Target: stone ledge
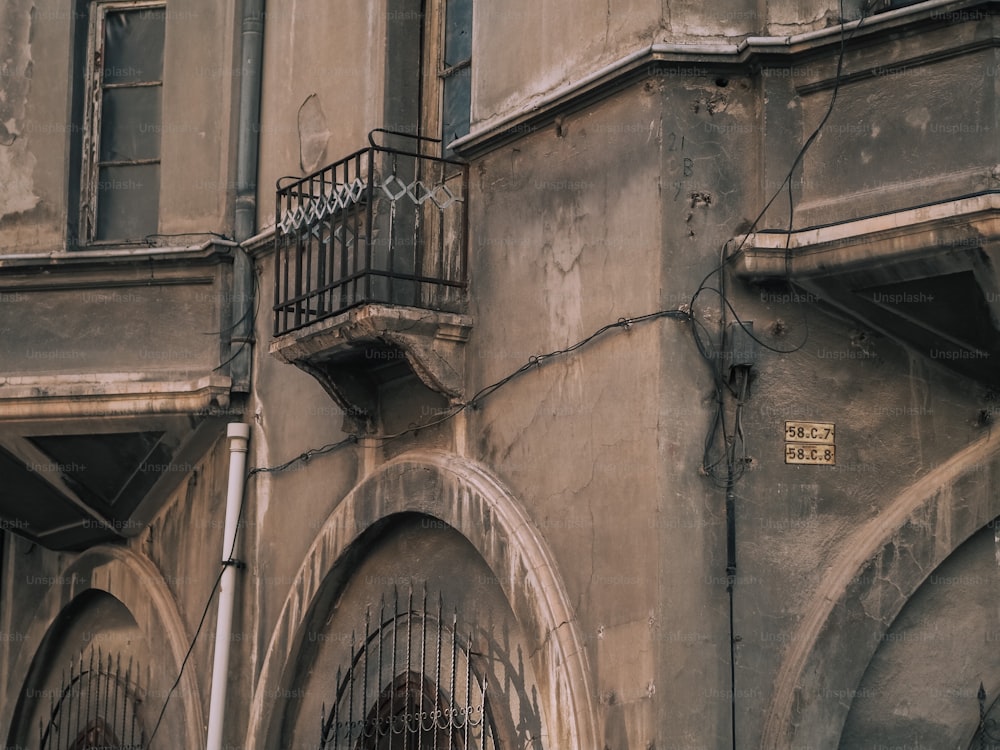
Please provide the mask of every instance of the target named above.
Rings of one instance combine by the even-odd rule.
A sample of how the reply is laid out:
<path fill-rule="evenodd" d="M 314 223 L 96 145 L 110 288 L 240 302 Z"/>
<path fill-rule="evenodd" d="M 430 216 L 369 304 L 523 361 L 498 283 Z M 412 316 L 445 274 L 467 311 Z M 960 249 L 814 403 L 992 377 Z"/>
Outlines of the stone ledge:
<path fill-rule="evenodd" d="M 370 398 L 360 395 L 353 383 L 355 377 L 344 377 L 346 370 L 359 368 L 336 360 L 364 351 L 366 347 L 387 345 L 399 348 L 415 374 L 424 385 L 454 401 L 464 395 L 465 345 L 472 328 L 472 317 L 460 314 L 384 304 L 366 304 L 274 339 L 270 345 L 269 352 L 281 361 L 295 365 L 316 378 L 332 397 L 347 413 L 370 419 L 375 408 Z"/>
<path fill-rule="evenodd" d="M 176 376 L 159 380 L 149 380 L 150 373 L 79 374 L 0 377 L 0 424 L 14 421 L 90 417 L 140 417 L 156 414 L 209 414 L 229 407 L 231 378 L 221 375 L 210 375 L 195 379 L 183 379 Z"/>
<path fill-rule="evenodd" d="M 794 231 L 789 235 L 785 231 L 762 232 L 735 238 L 731 244 L 745 248 L 733 263 L 736 274 L 751 281 L 787 277 L 793 280 L 832 273 L 842 270 L 915 257 L 928 252 L 939 253 L 943 250 L 985 248 L 1000 240 L 1000 192 L 978 195 L 835 224 Z"/>

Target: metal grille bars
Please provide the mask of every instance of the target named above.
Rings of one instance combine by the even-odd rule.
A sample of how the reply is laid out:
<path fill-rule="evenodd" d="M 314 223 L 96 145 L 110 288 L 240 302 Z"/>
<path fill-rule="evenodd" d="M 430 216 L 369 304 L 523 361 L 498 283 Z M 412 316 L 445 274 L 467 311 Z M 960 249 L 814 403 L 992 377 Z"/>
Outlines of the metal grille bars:
<path fill-rule="evenodd" d="M 64 674 L 58 694 L 50 696 L 50 714 L 48 722 L 39 726 L 39 747 L 44 750 L 143 750 L 146 742 L 145 732 L 137 712 L 141 699 L 140 691 L 133 677 L 133 664 L 130 658 L 123 672 L 120 656 L 114 657 L 91 650 L 89 658 L 81 654 L 77 663 L 71 664 L 68 677 Z"/>
<path fill-rule="evenodd" d="M 276 196 L 274 336 L 281 335 L 365 303 L 383 303 L 459 312 L 464 300 L 467 262 L 466 202 L 468 166 L 463 163 L 377 145 L 373 144 L 302 178 L 278 187 Z"/>
<path fill-rule="evenodd" d="M 475 675 L 472 665 L 472 635 L 462 638 L 457 631 L 457 612 L 453 612 L 445 624 L 440 596 L 435 611 L 428 611 L 426 589 L 416 610 L 412 589 L 403 601 L 396 589 L 391 603 L 382 598 L 373 624 L 371 608 L 366 612 L 363 638 L 357 643 L 352 632 L 352 661 L 346 669 L 338 669 L 336 695 L 329 711 L 324 705 L 319 750 L 496 750 L 496 737 L 486 695 L 486 679 Z"/>

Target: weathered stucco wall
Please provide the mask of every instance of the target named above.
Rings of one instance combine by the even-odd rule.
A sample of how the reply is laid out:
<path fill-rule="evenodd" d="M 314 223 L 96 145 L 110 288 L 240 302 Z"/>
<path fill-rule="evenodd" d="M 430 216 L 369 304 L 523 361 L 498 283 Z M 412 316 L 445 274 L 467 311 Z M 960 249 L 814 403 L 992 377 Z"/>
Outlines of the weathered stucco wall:
<path fill-rule="evenodd" d="M 58 247 L 63 242 L 66 204 L 65 165 L 67 158 L 67 140 L 73 135 L 66 109 L 68 101 L 68 62 L 63 55 L 50 54 L 49 50 L 69 47 L 71 14 L 65 9 L 65 3 L 49 2 L 35 3 L 27 0 L 4 4 L 0 25 L 4 30 L 0 40 L 4 97 L 0 107 L 0 171 L 4 176 L 0 196 L 0 247 Z"/>
<path fill-rule="evenodd" d="M 284 175 L 301 176 L 368 145 L 366 135 L 372 128 L 385 127 L 381 115 L 385 23 L 413 25 L 419 20 L 408 17 L 387 19 L 381 2 L 338 6 L 316 0 L 307 0 L 293 5 L 270 3 L 266 10 L 262 96 L 267 105 L 261 111 L 258 216 L 260 227 L 274 224 L 274 185 Z"/>
<path fill-rule="evenodd" d="M 87 25 L 77 17 L 76 3 L 51 0 L 5 3 L 0 41 L 4 97 L 0 107 L 0 171 L 5 175 L 0 193 L 0 253 L 51 252 L 66 249 L 68 201 L 79 202 L 79 187 L 72 183 L 71 143 L 84 137 L 83 122 L 73 120 L 73 86 L 84 80 L 84 71 L 74 69 L 73 44 L 85 43 L 87 34 L 74 38 L 74 27 Z M 159 230 L 160 234 L 229 232 L 235 184 L 229 175 L 235 155 L 233 93 L 239 78 L 238 39 L 233 32 L 235 3 L 203 4 L 189 0 L 172 0 L 166 10 L 162 119 L 158 126 L 161 156 Z"/>
<path fill-rule="evenodd" d="M 9 743 L 32 745 L 38 741 L 37 711 L 21 715 L 18 727 L 11 724 L 19 697 L 27 690 L 41 690 L 45 708 L 69 659 L 80 644 L 101 646 L 104 653 L 133 657 L 143 666 L 137 681 L 147 696 L 141 717 L 148 732 L 162 709 L 218 575 L 228 463 L 225 441 L 221 439 L 202 461 L 189 469 L 187 481 L 143 533 L 125 546 L 101 548 L 82 554 L 57 554 L 18 539 L 6 549 L 2 631 L 13 636 L 2 643 L 6 665 L 0 721 Z M 195 741 L 200 735 L 200 716 L 207 715 L 214 641 L 209 630 L 202 634 L 171 700 L 159 735 L 166 743 Z M 240 626 L 253 620 L 237 612 L 232 667 L 236 673 L 250 668 L 237 644 L 251 637 Z M 239 682 L 230 689 L 237 703 L 245 706 L 251 699 Z M 230 725 L 232 743 L 243 735 L 238 721 Z M 243 612 L 252 611 L 250 602 L 244 602 Z M 31 668 L 43 671 L 28 678 Z"/>
<path fill-rule="evenodd" d="M 878 737 L 893 744 L 907 742 L 924 747 L 969 747 L 975 725 L 969 718 L 978 715 L 978 685 L 985 685 L 987 712 L 994 706 L 1000 687 L 995 676 L 1000 668 L 995 643 L 999 637 L 996 605 L 997 592 L 995 523 L 989 524 L 928 575 L 923 586 L 912 596 L 889 629 L 882 633 L 876 654 L 858 687 L 845 697 L 851 705 L 840 747 L 871 747 L 870 737 Z"/>
<path fill-rule="evenodd" d="M 225 742 L 233 747 L 308 741 L 363 607 L 400 584 L 429 579 L 454 604 L 492 607 L 525 657 L 525 685 L 537 687 L 545 748 L 569 747 L 573 735 L 612 750 L 729 747 L 732 701 L 739 747 L 860 747 L 874 736 L 886 744 L 967 742 L 976 719 L 969 690 L 979 678 L 995 696 L 992 534 L 968 537 L 995 517 L 995 394 L 783 284 L 755 285 L 726 274 L 728 308 L 720 308 L 723 279 L 711 273 L 775 192 L 829 103 L 839 38 L 821 44 L 749 64 L 666 64 L 550 114 L 551 120 L 470 151 L 469 227 L 471 336 L 465 345 L 464 399 L 510 374 L 535 356 L 572 346 L 605 325 L 659 311 L 675 314 L 611 329 L 578 350 L 543 361 L 451 420 L 386 441 L 366 437 L 335 449 L 353 425 L 312 377 L 269 356 L 274 262 L 268 247 L 253 248 L 261 305 L 255 319 L 253 389 L 241 418 L 252 426 L 248 467 L 288 467 L 249 477 L 240 548 L 239 594 Z M 833 222 L 996 187 L 982 157 L 997 127 L 996 50 L 987 46 L 994 22 L 974 19 L 959 29 L 881 39 L 851 48 L 834 113 L 792 180 L 795 224 Z M 196 627 L 219 569 L 227 452 L 221 439 L 187 475 L 147 530 L 114 550 L 63 556 L 15 540 L 4 551 L 0 661 L 0 730 L 6 730 L 30 665 L 15 636 L 34 649 L 67 604 L 103 579 L 92 571 L 106 564 L 156 572 L 149 592 L 125 574 L 108 574 L 105 589 L 127 607 L 139 633 L 167 635 L 140 648 L 166 680 Z M 637 1 L 569 9 L 566 3 L 477 5 L 473 129 L 531 105 L 556 88 L 655 41 L 723 41 L 740 32 L 792 33 L 825 27 L 835 4 L 768 3 L 710 5 Z M 342 8 L 312 0 L 269 8 L 266 24 L 258 219 L 272 222 L 274 181 L 324 165 L 364 145 L 367 130 L 384 125 L 384 24 L 413 22 L 379 6 Z M 164 232 L 224 227 L 231 194 L 234 6 L 204 8 L 172 3 L 164 112 Z M 11 2 L 0 13 L 10 70 L 3 128 L 23 130 L 0 154 L 24 191 L 0 195 L 0 251 L 57 248 L 64 234 L 66 133 L 41 123 L 66 123 L 66 70 L 34 48 L 70 38 L 70 19 L 38 11 L 32 38 L 29 3 Z M 718 394 L 692 334 L 713 340 L 736 312 L 762 342 L 741 421 L 750 460 L 736 486 L 735 685 L 730 682 L 725 491 L 700 468 Z M 129 301 L 122 331 L 171 309 L 173 327 L 157 335 L 157 350 L 192 348 L 202 363 L 218 344 L 189 337 L 226 324 L 179 286 Z M 441 418 L 446 406 L 411 377 L 383 385 L 382 434 Z M 784 420 L 835 422 L 837 466 L 793 466 L 784 462 Z M 15 346 L 66 347 L 75 330 L 48 318 L 61 306 L 42 296 L 43 322 L 21 313 Z M 203 631 L 189 663 L 185 711 L 207 713 L 213 638 Z M 106 331 L 80 346 L 87 368 L 130 361 L 134 348 Z M 788 203 L 780 194 L 760 227 L 786 228 Z M 97 296 L 74 306 L 84 320 L 105 302 Z M 963 54 L 930 58 L 949 44 L 971 45 Z M 877 73 L 888 58 L 916 62 Z M 701 283 L 694 324 L 684 317 Z M 726 396 L 728 426 L 734 428 L 734 401 Z M 947 719 L 925 720 L 943 702 Z M 380 519 L 405 512 L 389 530 Z"/>

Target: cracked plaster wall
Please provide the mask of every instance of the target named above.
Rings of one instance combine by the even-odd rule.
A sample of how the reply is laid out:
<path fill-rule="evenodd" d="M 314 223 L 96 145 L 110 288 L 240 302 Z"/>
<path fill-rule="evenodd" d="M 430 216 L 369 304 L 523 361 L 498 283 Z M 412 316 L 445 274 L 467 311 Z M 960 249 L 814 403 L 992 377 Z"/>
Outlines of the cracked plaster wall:
<path fill-rule="evenodd" d="M 98 547 L 82 554 L 56 553 L 9 535 L 4 544 L 5 605 L 0 612 L 0 632 L 17 635 L 0 643 L 0 658 L 5 665 L 0 692 L 0 735 L 12 745 L 33 746 L 37 741 L 37 719 L 22 727 L 23 734 L 9 734 L 18 694 L 32 685 L 28 678 L 47 682 L 30 688 L 44 690 L 68 668 L 71 655 L 91 646 L 140 661 L 148 705 L 159 711 L 175 677 L 217 575 L 228 472 L 228 451 L 223 438 L 197 464 L 146 530 L 123 546 Z M 202 636 L 198 642 L 159 733 L 168 743 L 189 743 L 198 736 L 201 717 L 208 717 L 213 639 Z M 252 599 L 239 601 L 234 619 L 233 643 L 253 641 Z M 227 729 L 230 742 L 237 742 L 246 713 L 237 708 Z M 243 682 L 235 682 L 229 688 L 235 706 L 248 706 L 250 699 Z M 237 673 L 250 668 L 239 650 L 234 648 L 230 668 Z M 32 661 L 49 630 L 55 634 L 37 663 Z M 244 524 L 245 544 L 253 537 L 253 522 Z M 31 667 L 51 671 L 48 679 L 29 673 Z M 49 708 L 48 693 L 42 693 L 44 708 Z M 60 616 L 65 612 L 73 612 L 67 623 Z"/>
<path fill-rule="evenodd" d="M 262 97 L 260 147 L 258 184 L 267 187 L 258 201 L 258 225 L 262 227 L 274 224 L 273 186 L 280 176 L 304 172 L 313 165 L 322 166 L 368 145 L 366 134 L 373 128 L 386 127 L 383 116 L 384 59 L 373 51 L 384 49 L 386 17 L 379 3 L 355 4 L 343 7 L 316 0 L 295 0 L 279 8 L 269 5 L 264 39 Z M 327 133 L 327 119 L 337 124 Z M 327 50 L 325 58 L 317 55 L 317 50 Z M 411 23 L 403 17 L 398 23 Z"/>
<path fill-rule="evenodd" d="M 724 748 L 728 739 L 729 686 L 723 495 L 696 471 L 714 396 L 685 324 L 662 320 L 610 333 L 573 356 L 538 367 L 461 420 L 396 441 L 383 452 L 363 447 L 310 460 L 256 486 L 250 575 L 243 615 L 255 624 L 238 670 L 255 675 L 303 554 L 343 497 L 385 458 L 414 448 L 439 447 L 484 463 L 508 484 L 550 546 L 578 618 L 594 680 L 601 739 L 613 750 L 649 747 Z M 467 352 L 469 391 L 493 382 L 537 354 L 568 345 L 609 321 L 686 304 L 725 243 L 752 219 L 823 105 L 819 94 L 804 117 L 790 81 L 770 81 L 768 107 L 758 104 L 759 82 L 734 78 L 721 86 L 713 75 L 648 81 L 476 161 L 472 171 L 474 330 Z M 981 436 L 982 390 L 825 311 L 815 301 L 789 292 L 736 285 L 733 303 L 766 341 L 793 354 L 762 353 L 745 419 L 754 464 L 738 490 L 737 669 L 738 728 L 743 746 L 758 747 L 775 683 L 824 578 L 859 528 L 879 517 L 893 497 Z M 365 98 L 380 63 L 322 69 L 311 52 L 333 44 L 349 59 L 361 59 L 377 34 L 377 13 L 358 9 L 337 24 L 330 9 L 301 1 L 269 21 L 266 77 L 261 186 L 299 161 L 297 108 L 313 90 L 332 111 L 352 112 L 331 136 L 328 154 L 353 151 L 377 122 L 377 97 Z M 257 346 L 251 453 L 257 466 L 278 463 L 342 437 L 343 416 L 307 375 L 274 361 Z M 164 512 L 165 535 L 153 536 L 151 557 L 166 571 L 204 570 L 216 556 L 218 476 Z M 860 621 L 885 627 L 902 601 L 897 578 L 904 562 L 927 575 L 926 555 L 944 555 L 954 532 L 946 516 L 916 519 L 920 537 L 872 558 L 877 585 L 845 605 Z M 781 431 L 785 419 L 835 421 L 838 434 L 838 467 L 785 466 Z M 838 736 L 837 717 L 847 714 L 842 693 L 826 694 L 800 696 L 798 710 L 815 710 L 830 743 Z M 822 672 L 855 687 L 868 659 L 859 652 L 846 663 L 821 663 Z M 209 581 L 176 588 L 189 627 Z M 394 395 L 402 426 L 427 416 L 403 391 Z M 260 288 L 272 289 L 271 264 L 265 257 Z M 257 340 L 268 340 L 270 321 L 260 315 Z M 42 553 L 45 570 L 60 571 L 56 556 Z M 263 190 L 259 210 L 266 221 L 271 210 Z M 782 226 L 780 200 L 768 220 Z M 847 111 L 861 118 L 866 109 L 856 101 Z M 195 658 L 207 664 L 207 640 Z M 703 320 L 718 320 L 709 301 Z"/>
<path fill-rule="evenodd" d="M 14 0 L 0 7 L 0 78 L 0 90 L 0 173 L 4 176 L 0 184 L 0 226 L 8 219 L 13 219 L 34 209 L 41 200 L 36 183 L 37 160 L 31 148 L 31 130 L 28 110 L 35 64 L 32 48 L 34 6 L 31 0 Z"/>
<path fill-rule="evenodd" d="M 986 687 L 989 708 L 1000 691 L 1000 659 L 995 645 L 1000 636 L 1000 625 L 996 603 L 998 598 L 997 555 L 998 544 L 994 528 L 986 528 L 970 539 L 927 576 L 924 583 L 880 637 L 878 648 L 858 687 L 841 695 L 850 708 L 840 746 L 846 748 L 870 746 L 872 736 L 888 744 L 918 743 L 923 747 L 967 747 L 975 725 L 970 719 L 978 712 L 977 690 L 981 681 Z"/>
<path fill-rule="evenodd" d="M 739 486 L 740 569 L 748 584 L 737 589 L 737 621 L 742 640 L 738 648 L 738 684 L 772 686 L 743 699 L 748 740 L 756 744 L 760 727 L 750 716 L 766 714 L 775 689 L 784 688 L 777 669 L 799 651 L 812 648 L 804 620 L 825 600 L 824 583 L 835 571 L 850 580 L 872 582 L 861 598 L 845 601 L 835 609 L 843 650 L 831 661 L 821 659 L 804 682 L 796 710 L 830 718 L 821 734 L 814 728 L 797 737 L 798 743 L 819 737 L 831 743 L 839 736 L 837 697 L 844 690 L 854 690 L 871 652 L 850 646 L 852 636 L 871 643 L 867 629 L 855 637 L 841 618 L 853 622 L 865 612 L 890 613 L 903 604 L 905 593 L 892 583 L 901 565 L 919 576 L 927 575 L 929 562 L 961 541 L 952 537 L 952 518 L 962 518 L 962 504 L 946 505 L 934 516 L 907 529 L 915 531 L 873 558 L 869 568 L 842 569 L 839 561 L 856 547 L 856 534 L 868 523 L 877 523 L 898 494 L 963 448 L 985 437 L 976 419 L 983 392 L 940 368 L 913 359 L 890 341 L 831 318 L 808 313 L 793 293 L 759 289 L 757 299 L 741 293 L 736 307 L 777 348 L 803 347 L 787 356 L 762 355 L 760 374 L 743 425 L 754 437 L 755 468 Z M 837 467 L 785 466 L 780 459 L 785 419 L 834 422 L 837 430 Z M 992 481 L 985 465 L 971 464 L 977 493 L 988 492 Z M 980 511 L 980 524 L 989 518 Z"/>
<path fill-rule="evenodd" d="M 86 32 L 75 38 L 76 6 L 68 0 L 10 0 L 0 8 L 0 173 L 0 253 L 51 252 L 67 248 L 68 201 L 79 201 L 79 187 L 71 182 L 71 142 L 83 137 L 83 123 L 72 121 L 74 90 L 83 84 L 85 71 L 73 69 L 74 44 L 86 42 Z M 231 33 L 233 8 L 225 4 L 206 5 L 189 0 L 174 0 L 168 13 L 166 38 L 181 41 L 164 49 L 162 121 L 147 125 L 159 129 L 161 162 L 160 179 L 159 230 L 162 234 L 228 232 L 235 191 L 235 120 L 233 103 L 240 76 L 239 62 L 233 58 L 239 39 Z M 205 106 L 190 106 L 194 100 Z"/>
<path fill-rule="evenodd" d="M 799 2 L 759 2 L 755 0 L 729 0 L 708 4 L 692 0 L 667 3 L 663 0 L 610 0 L 582 5 L 564 0 L 517 0 L 500 6 L 488 5 L 476 7 L 475 65 L 477 69 L 473 99 L 473 131 L 532 104 L 544 94 L 571 83 L 653 43 L 698 44 L 734 44 L 744 37 L 766 35 L 784 36 L 826 28 L 836 23 L 840 13 L 837 2 L 812 2 L 805 7 Z M 860 15 L 858 0 L 844 2 L 844 16 L 850 20 Z"/>
<path fill-rule="evenodd" d="M 611 748 L 690 742 L 713 746 L 724 739 L 728 702 L 724 658 L 727 648 L 721 506 L 696 471 L 710 390 L 686 326 L 666 319 L 607 334 L 574 356 L 548 364 L 506 390 L 501 404 L 486 404 L 474 417 L 475 452 L 499 468 L 552 544 L 580 616 L 601 703 L 602 739 Z M 476 250 L 475 343 L 469 360 L 474 382 L 487 383 L 533 354 L 565 346 L 610 321 L 685 304 L 744 206 L 731 187 L 750 166 L 735 128 L 711 128 L 714 123 L 730 124 L 754 110 L 748 87 L 734 80 L 723 89 L 712 79 L 649 80 L 587 111 L 564 117 L 537 135 L 489 155 L 474 167 L 472 205 L 490 206 L 473 223 L 481 240 Z M 538 461 L 556 445 L 575 446 L 552 460 Z"/>

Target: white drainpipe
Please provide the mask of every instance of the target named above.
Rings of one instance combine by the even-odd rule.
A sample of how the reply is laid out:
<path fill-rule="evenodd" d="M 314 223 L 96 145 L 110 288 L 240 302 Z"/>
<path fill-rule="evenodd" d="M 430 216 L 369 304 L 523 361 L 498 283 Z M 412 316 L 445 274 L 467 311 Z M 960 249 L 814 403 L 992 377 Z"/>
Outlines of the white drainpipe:
<path fill-rule="evenodd" d="M 243 423 L 229 423 L 227 434 L 229 439 L 230 461 L 222 557 L 224 569 L 221 575 L 209 718 L 206 750 L 221 750 L 228 678 L 229 660 L 236 580 L 236 563 L 230 557 L 234 550 L 238 522 L 244 490 L 246 459 L 251 426 Z"/>

